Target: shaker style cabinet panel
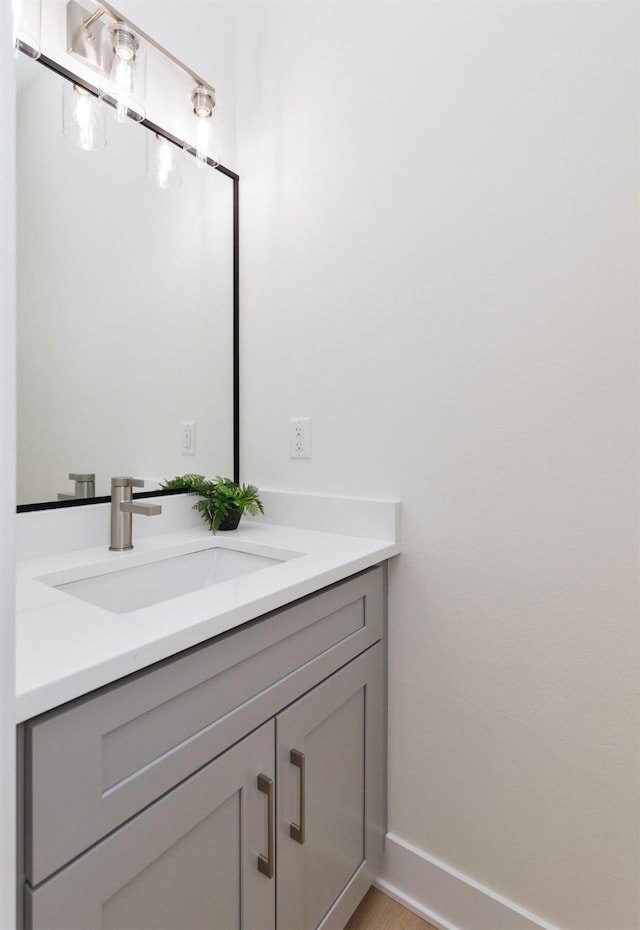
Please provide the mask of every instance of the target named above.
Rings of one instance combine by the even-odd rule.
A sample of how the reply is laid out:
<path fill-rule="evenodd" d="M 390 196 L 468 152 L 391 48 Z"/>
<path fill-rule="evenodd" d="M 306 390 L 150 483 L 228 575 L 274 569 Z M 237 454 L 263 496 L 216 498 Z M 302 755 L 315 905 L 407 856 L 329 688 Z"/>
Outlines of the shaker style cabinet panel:
<path fill-rule="evenodd" d="M 205 767 L 138 816 L 35 889 L 27 891 L 25 907 L 27 925 L 37 930 L 188 930 L 232 930 L 275 927 L 275 881 L 260 869 L 260 857 L 269 858 L 269 814 L 273 819 L 273 805 L 263 787 L 274 780 L 274 723 L 269 722 Z"/>
<path fill-rule="evenodd" d="M 320 925 L 348 884 L 364 872 L 367 888 L 380 868 L 382 836 L 367 826 L 378 821 L 383 798 L 383 659 L 381 646 L 376 646 L 310 692 L 276 718 L 278 782 L 278 868 L 277 901 L 278 927 L 283 930 L 310 930 Z"/>
<path fill-rule="evenodd" d="M 378 566 L 170 660 L 25 724 L 25 760 L 19 779 L 25 799 L 24 843 L 23 927 L 32 930 L 341 930 L 375 877 L 381 865 L 384 824 L 385 709 L 384 570 Z"/>

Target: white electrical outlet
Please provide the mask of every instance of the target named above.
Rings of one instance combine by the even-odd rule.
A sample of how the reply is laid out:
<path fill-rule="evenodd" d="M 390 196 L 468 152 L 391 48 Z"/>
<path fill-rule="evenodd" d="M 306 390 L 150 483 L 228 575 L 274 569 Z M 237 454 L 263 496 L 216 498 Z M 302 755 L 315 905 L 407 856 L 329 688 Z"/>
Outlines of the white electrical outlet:
<path fill-rule="evenodd" d="M 182 421 L 182 436 L 181 455 L 195 455 L 196 451 L 196 421 Z"/>
<path fill-rule="evenodd" d="M 311 458 L 311 418 L 296 418 L 290 420 L 289 440 L 291 458 Z"/>

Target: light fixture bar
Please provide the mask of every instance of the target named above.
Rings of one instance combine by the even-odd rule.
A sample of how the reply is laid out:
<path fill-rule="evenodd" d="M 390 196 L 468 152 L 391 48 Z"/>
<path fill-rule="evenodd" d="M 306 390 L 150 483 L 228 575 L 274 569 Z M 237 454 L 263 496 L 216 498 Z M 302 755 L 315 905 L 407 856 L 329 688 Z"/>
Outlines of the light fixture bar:
<path fill-rule="evenodd" d="M 114 7 L 103 0 L 90 0 L 97 9 L 91 14 L 75 0 L 69 0 L 67 7 L 68 27 L 68 51 L 85 62 L 90 67 L 96 70 L 100 70 L 99 61 L 96 54 L 100 46 L 98 39 L 104 25 L 98 21 L 105 15 L 116 24 L 122 24 L 129 29 L 149 47 L 170 62 L 191 79 L 196 85 L 204 88 L 215 96 L 215 89 L 195 72 L 131 21 L 126 18 Z"/>

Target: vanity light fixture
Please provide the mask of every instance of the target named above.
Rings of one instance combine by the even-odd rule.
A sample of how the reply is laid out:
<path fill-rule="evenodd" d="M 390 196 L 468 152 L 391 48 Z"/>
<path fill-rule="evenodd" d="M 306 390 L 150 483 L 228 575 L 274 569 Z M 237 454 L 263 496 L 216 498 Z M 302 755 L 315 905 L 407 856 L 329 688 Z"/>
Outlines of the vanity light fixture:
<path fill-rule="evenodd" d="M 116 118 L 120 121 L 132 120 L 141 121 L 146 119 L 145 105 L 146 61 L 147 55 L 160 56 L 196 85 L 192 95 L 193 110 L 200 124 L 210 120 L 215 104 L 215 90 L 182 62 L 140 29 L 124 18 L 117 10 L 104 0 L 81 0 L 89 4 L 88 10 L 77 0 L 67 0 L 67 51 L 98 74 L 100 98 L 115 109 Z M 208 133 L 200 128 L 199 134 L 194 132 L 195 142 L 184 145 L 185 149 L 200 157 L 200 161 L 211 164 L 210 139 L 204 140 Z"/>
<path fill-rule="evenodd" d="M 140 122 L 146 115 L 144 102 L 146 73 L 146 44 L 136 30 L 116 10 L 101 2 L 95 4 L 96 9 L 92 12 L 75 0 L 67 2 L 67 52 L 98 74 L 99 98 L 106 104 L 113 108 L 115 117 L 120 123 L 129 120 Z"/>
<path fill-rule="evenodd" d="M 179 143 L 176 137 L 158 130 L 159 126 L 146 119 L 145 96 L 147 49 L 155 56 L 160 56 L 193 84 L 190 99 L 192 116 L 184 136 L 183 150 L 194 156 L 198 167 L 221 165 L 219 157 L 213 150 L 212 116 L 216 103 L 215 90 L 182 62 L 122 16 L 117 10 L 104 0 L 67 0 L 67 52 L 98 75 L 96 84 L 87 81 L 82 72 L 60 71 L 71 83 L 63 99 L 63 127 L 65 136 L 82 149 L 91 151 L 105 147 L 106 140 L 103 122 L 95 105 L 95 96 L 114 109 L 116 120 L 144 122 L 152 131 L 152 140 L 148 143 L 147 172 L 150 179 L 162 188 L 177 186 L 181 181 L 175 148 Z M 32 57 L 40 56 L 40 24 L 41 0 L 11 0 L 14 6 L 15 48 Z M 37 22 L 37 34 L 25 39 L 27 32 L 19 26 L 28 22 Z"/>
<path fill-rule="evenodd" d="M 212 124 L 211 122 L 215 105 L 215 91 L 203 85 L 199 85 L 193 91 L 191 97 L 195 119 L 195 125 L 192 125 L 193 135 L 193 141 L 184 141 L 184 151 L 195 156 L 197 167 L 204 167 L 208 165 L 216 165 L 220 163 L 219 156 L 213 152 L 212 146 L 213 140 Z"/>
<path fill-rule="evenodd" d="M 147 136 L 147 178 L 160 189 L 167 189 L 179 186 L 182 182 L 180 166 L 179 148 L 164 137 L 158 133 L 149 132 Z"/>
<path fill-rule="evenodd" d="M 81 85 L 68 82 L 63 83 L 63 134 L 75 146 L 85 151 L 96 151 L 105 147 L 106 141 L 104 111 L 98 100 L 91 92 Z"/>

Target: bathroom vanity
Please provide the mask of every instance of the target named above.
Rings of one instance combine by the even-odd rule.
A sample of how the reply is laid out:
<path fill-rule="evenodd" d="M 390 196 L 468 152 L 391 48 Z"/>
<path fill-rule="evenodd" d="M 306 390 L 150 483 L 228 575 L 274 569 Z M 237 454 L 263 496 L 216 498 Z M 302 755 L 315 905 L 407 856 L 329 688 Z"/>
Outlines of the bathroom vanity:
<path fill-rule="evenodd" d="M 18 462 L 19 492 L 16 639 L 16 699 L 18 735 L 18 926 L 29 928 L 153 928 L 290 928 L 343 927 L 379 869 L 384 831 L 386 561 L 397 553 L 397 502 L 359 501 L 270 492 L 260 494 L 270 521 L 245 521 L 234 533 L 211 537 L 183 494 L 153 504 L 131 500 L 132 473 L 159 481 L 180 471 L 187 451 L 191 470 L 239 476 L 239 176 L 209 156 L 203 140 L 215 101 L 215 88 L 108 4 L 43 4 L 41 34 L 17 45 L 29 55 L 40 53 L 35 72 L 20 74 L 18 211 L 25 248 L 18 248 Z M 137 168 L 151 151 L 147 176 L 165 188 L 154 153 L 182 150 L 182 144 L 212 171 L 187 173 L 177 199 L 160 197 Z M 103 222 L 105 241 L 78 236 L 76 204 L 91 202 L 94 216 L 112 217 L 115 196 L 128 206 L 127 235 Z M 115 298 L 110 287 L 88 288 L 80 270 L 93 268 L 95 253 L 125 281 L 144 281 L 143 300 Z M 104 175 L 79 152 L 105 144 L 94 97 L 105 89 L 122 122 L 112 130 Z M 105 498 L 58 503 L 65 477 L 87 471 L 99 496 L 112 475 L 112 523 Z M 156 513 L 152 528 L 136 525 L 132 552 L 130 513 Z M 147 101 L 133 100 L 131 91 L 146 62 Z M 175 328 L 175 301 L 188 305 L 191 325 Z M 59 77 L 65 83 L 65 141 L 59 129 Z M 113 61 L 128 80 L 109 84 Z M 142 379 L 137 356 L 151 337 Z M 148 119 L 130 134 L 124 116 Z M 135 397 L 136 417 L 121 415 Z M 142 218 L 143 235 L 131 226 L 134 217 Z M 113 379 L 114 357 L 122 375 Z M 74 266 L 61 273 L 69 254 Z M 43 169 L 34 159 L 46 152 Z"/>
<path fill-rule="evenodd" d="M 166 656 L 146 665 L 144 645 L 138 644 L 140 669 L 121 676 L 112 672 L 132 655 L 105 656 L 107 669 L 93 668 L 97 678 L 114 676 L 97 687 L 62 702 L 53 697 L 87 678 L 70 676 L 33 692 L 32 701 L 57 703 L 21 723 L 19 780 L 24 804 L 20 813 L 23 925 L 28 928 L 262 928 L 342 928 L 379 871 L 384 836 L 386 559 L 399 550 L 393 543 L 255 525 L 234 536 L 235 547 L 270 538 L 298 556 L 252 575 L 132 613 L 111 613 L 52 589 L 45 599 L 59 609 L 112 625 L 115 642 L 137 621 L 138 631 L 156 611 Z M 163 610 L 196 614 L 206 599 L 220 610 L 208 623 L 177 623 L 173 638 L 162 624 Z M 28 572 L 33 585 L 43 567 L 70 561 L 67 556 L 32 561 Z M 254 594 L 254 616 L 245 618 L 239 604 Z M 195 634 L 198 642 L 180 650 L 168 645 Z M 264 612 L 259 606 L 274 599 L 277 585 L 282 605 Z M 324 561 L 326 571 L 301 579 Z M 286 596 L 312 586 L 311 594 Z M 185 534 L 201 539 L 201 529 Z M 34 614 L 46 614 L 44 603 Z"/>

